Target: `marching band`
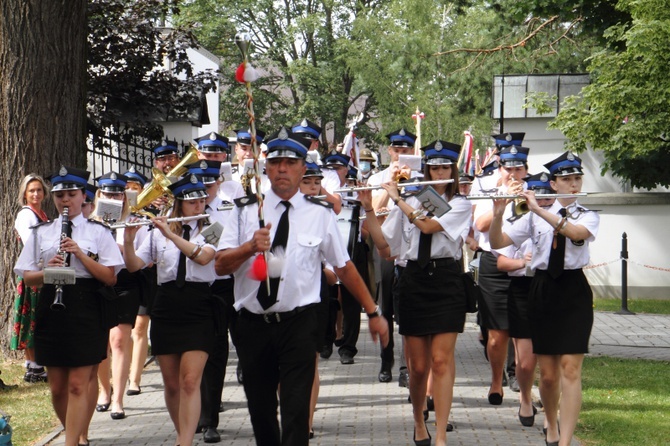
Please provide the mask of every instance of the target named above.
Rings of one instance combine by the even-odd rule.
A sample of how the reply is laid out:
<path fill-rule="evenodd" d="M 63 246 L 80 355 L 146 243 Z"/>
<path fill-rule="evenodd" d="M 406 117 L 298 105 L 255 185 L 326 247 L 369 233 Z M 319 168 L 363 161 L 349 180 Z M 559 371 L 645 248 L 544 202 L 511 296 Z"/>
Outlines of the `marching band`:
<path fill-rule="evenodd" d="M 382 341 L 379 382 L 391 382 L 395 365 L 392 321 L 398 322 L 403 345 L 397 381 L 408 388 L 413 408 L 415 445 L 430 445 L 433 439 L 424 421 L 434 406 L 437 425 L 435 444 L 446 444 L 455 373 L 453 356 L 458 333 L 463 331 L 468 295 L 462 275 L 469 270 L 472 252 L 479 256 L 479 313 L 492 373 L 488 402 L 499 406 L 504 396 L 501 381 L 508 337 L 514 340 L 521 391 L 519 419 L 523 426 L 533 425 L 536 411 L 528 396 L 536 361 L 546 376 L 564 376 L 564 361 L 579 369 L 593 321 L 589 286 L 580 270 L 588 260 L 588 245 L 597 235 L 599 216 L 576 203 L 581 193 L 581 159 L 569 152 L 546 165 L 548 172 L 529 177 L 522 133 L 494 135 L 498 154 L 475 178 L 459 171 L 460 145 L 440 140 L 421 147 L 420 168 L 410 166 L 417 137 L 404 129 L 388 134 L 390 165 L 382 171 L 368 148 L 349 156 L 342 147 L 321 159 L 317 151 L 322 128 L 305 119 L 268 137 L 257 129 L 237 129 L 234 147 L 226 137 L 213 132 L 196 139 L 191 149 L 180 159 L 176 144 L 167 140 L 154 149 L 155 163 L 151 180 L 131 169 L 123 175 L 112 171 L 97 178 L 96 209 L 88 220 L 81 215 L 90 173 L 66 166 L 51 176 L 51 194 L 62 217 L 35 226 L 13 270 L 29 284 L 43 285 L 37 312 L 35 349 L 36 361 L 48 368 L 49 380 L 59 380 L 61 387 L 52 387 L 56 412 L 65 426 L 67 446 L 87 444 L 89 407 L 111 412 L 112 419 L 124 419 L 123 399 L 104 388 L 99 398 L 93 374 L 109 385 L 109 371 L 97 371 L 109 348 L 114 358 L 114 391 L 123 394 L 129 378 L 128 396 L 141 392 L 137 370 L 131 372 L 130 338 L 136 324 L 146 327 L 149 318 L 152 353 L 158 356 L 165 387 L 165 401 L 177 433 L 176 445 L 191 445 L 198 431 L 208 443 L 222 441 L 217 429 L 230 339 L 236 345 L 240 359 L 239 381 L 244 385 L 257 444 L 306 444 L 313 435 L 312 415 L 318 396 L 318 359 L 331 357 L 335 345 L 341 364 L 354 364 L 362 309 L 367 315 L 373 335 Z M 540 389 L 546 411 L 547 444 L 556 444 L 574 432 L 580 394 L 549 380 Z M 300 368 L 293 376 L 273 372 L 283 360 Z M 584 331 L 553 339 L 577 323 Z M 563 248 L 565 253 L 554 273 L 554 250 Z M 61 297 L 61 312 L 50 309 L 56 290 Z M 557 286 L 575 299 L 558 303 Z M 66 267 L 73 270 L 74 281 L 61 283 Z M 323 330 L 304 331 L 318 321 Z M 302 338 L 301 351 L 288 352 Z M 266 153 L 251 153 L 261 144 Z M 137 275 L 155 268 L 155 274 Z M 275 415 L 281 409 L 281 426 Z"/>

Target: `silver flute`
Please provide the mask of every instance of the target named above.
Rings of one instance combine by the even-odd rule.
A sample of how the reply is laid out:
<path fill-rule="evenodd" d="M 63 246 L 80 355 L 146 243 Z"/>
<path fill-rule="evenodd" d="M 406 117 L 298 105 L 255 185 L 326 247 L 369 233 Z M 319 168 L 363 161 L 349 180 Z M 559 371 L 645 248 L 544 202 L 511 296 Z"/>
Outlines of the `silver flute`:
<path fill-rule="evenodd" d="M 474 195 L 470 195 L 465 197 L 469 200 L 493 199 L 511 199 L 526 198 L 522 195 L 514 194 L 502 194 L 498 195 L 494 194 L 483 194 L 479 195 L 478 194 Z M 586 193 L 576 193 L 574 194 L 535 194 L 535 198 L 539 199 L 560 198 L 572 198 L 583 197 L 589 195 Z"/>
<path fill-rule="evenodd" d="M 126 222 L 109 226 L 110 229 L 115 229 L 132 227 L 150 225 L 153 223 L 151 220 L 140 220 L 142 221 L 130 222 Z M 195 220 L 199 220 L 210 216 L 206 213 L 193 216 L 168 218 L 166 221 L 167 223 L 178 222 L 186 222 Z"/>
<path fill-rule="evenodd" d="M 447 179 L 443 180 L 439 180 L 423 181 L 402 183 L 398 183 L 398 188 L 402 188 L 409 187 L 431 185 L 452 183 L 455 181 L 452 179 Z M 334 190 L 333 193 L 344 193 L 357 191 L 372 190 L 382 189 L 382 185 L 378 185 L 374 186 L 356 186 L 346 187 Z"/>

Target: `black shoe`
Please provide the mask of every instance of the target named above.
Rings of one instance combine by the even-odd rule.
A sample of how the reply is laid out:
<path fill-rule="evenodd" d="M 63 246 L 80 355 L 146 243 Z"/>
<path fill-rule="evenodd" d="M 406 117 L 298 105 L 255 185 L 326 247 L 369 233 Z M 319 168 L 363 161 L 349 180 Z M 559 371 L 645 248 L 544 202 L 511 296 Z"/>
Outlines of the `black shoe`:
<path fill-rule="evenodd" d="M 402 368 L 399 373 L 398 384 L 401 387 L 409 388 L 409 374 L 406 368 Z"/>
<path fill-rule="evenodd" d="M 427 396 L 426 399 L 427 410 L 430 411 L 434 411 L 434 401 L 432 396 Z"/>
<path fill-rule="evenodd" d="M 122 410 L 121 412 L 111 412 L 110 415 L 113 420 L 120 420 L 125 418 L 125 411 Z"/>
<path fill-rule="evenodd" d="M 310 429 L 309 435 L 309 439 L 313 439 L 315 434 L 314 435 L 314 430 L 312 429 Z"/>
<path fill-rule="evenodd" d="M 430 446 L 431 444 L 432 438 L 428 430 L 426 429 L 427 434 L 428 432 L 428 438 L 421 440 L 416 440 L 416 433 L 414 430 L 413 438 L 414 444 L 417 446 Z"/>
<path fill-rule="evenodd" d="M 344 345 L 344 338 L 339 338 L 334 341 L 334 345 L 337 347 L 342 347 L 340 346 Z"/>
<path fill-rule="evenodd" d="M 340 360 L 341 364 L 348 365 L 354 364 L 354 358 L 351 352 L 345 350 L 340 353 Z"/>
<path fill-rule="evenodd" d="M 44 367 L 39 367 L 35 368 L 30 368 L 30 383 L 48 382 L 47 373 Z M 25 380 L 25 375 L 24 378 Z"/>
<path fill-rule="evenodd" d="M 330 344 L 327 345 L 323 347 L 323 349 L 320 353 L 320 357 L 323 359 L 329 359 L 331 356 L 333 352 L 333 346 Z"/>
<path fill-rule="evenodd" d="M 423 413 L 424 422 L 428 420 L 429 416 L 429 410 L 424 410 Z"/>
<path fill-rule="evenodd" d="M 518 383 L 517 378 L 513 375 L 509 377 L 509 387 L 512 391 L 516 392 L 520 392 L 519 384 Z"/>
<path fill-rule="evenodd" d="M 129 396 L 135 396 L 141 394 L 141 387 L 138 386 L 138 389 L 130 389 L 130 388 L 126 391 L 126 395 Z"/>
<path fill-rule="evenodd" d="M 111 404 L 111 401 L 110 403 L 102 404 L 97 404 L 96 407 L 96 411 L 99 412 L 105 412 L 110 409 L 109 408 Z"/>
<path fill-rule="evenodd" d="M 392 381 L 392 372 L 389 370 L 385 369 L 381 369 L 378 375 L 378 378 L 379 382 L 386 383 Z"/>
<path fill-rule="evenodd" d="M 454 425 L 452 423 L 448 422 L 446 428 L 446 432 L 452 432 L 454 429 Z"/>
<path fill-rule="evenodd" d="M 503 396 L 501 393 L 493 392 L 495 393 L 490 393 L 488 396 L 488 400 L 491 405 L 501 405 L 503 401 Z"/>
<path fill-rule="evenodd" d="M 519 420 L 522 425 L 528 427 L 532 427 L 534 424 L 535 418 L 536 412 L 537 414 L 537 410 L 533 405 L 533 415 L 529 416 L 522 416 L 520 413 L 520 409 L 519 407 L 518 416 Z"/>
<path fill-rule="evenodd" d="M 221 441 L 221 437 L 217 430 L 215 428 L 211 427 L 207 427 L 204 431 L 203 436 L 203 441 L 206 443 L 217 443 Z"/>
<path fill-rule="evenodd" d="M 197 425 L 197 427 L 195 433 L 201 433 L 208 428 L 205 428 L 207 427 L 201 425 Z"/>

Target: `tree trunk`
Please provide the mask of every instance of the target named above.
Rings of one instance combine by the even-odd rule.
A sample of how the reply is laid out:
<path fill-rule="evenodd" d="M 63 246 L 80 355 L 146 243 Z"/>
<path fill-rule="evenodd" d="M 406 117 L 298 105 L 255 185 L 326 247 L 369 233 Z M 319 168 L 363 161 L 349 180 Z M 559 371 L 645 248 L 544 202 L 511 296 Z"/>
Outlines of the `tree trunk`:
<path fill-rule="evenodd" d="M 86 167 L 86 118 L 85 109 L 86 87 L 86 16 L 87 0 L 0 0 L 0 210 L 0 221 L 2 260 L 0 267 L 0 349 L 7 354 L 15 293 L 13 266 L 18 255 L 18 246 L 13 229 L 15 216 L 18 210 L 17 199 L 19 183 L 26 174 L 33 172 L 45 176 L 57 171 L 61 164 L 82 167 Z"/>

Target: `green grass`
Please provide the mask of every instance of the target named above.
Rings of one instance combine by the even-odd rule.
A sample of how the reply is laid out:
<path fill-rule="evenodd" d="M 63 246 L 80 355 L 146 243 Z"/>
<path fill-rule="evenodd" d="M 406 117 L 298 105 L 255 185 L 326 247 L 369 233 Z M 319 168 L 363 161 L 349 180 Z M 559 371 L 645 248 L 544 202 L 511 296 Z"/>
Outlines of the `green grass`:
<path fill-rule="evenodd" d="M 585 445 L 620 446 L 647 446 L 666 445 L 670 443 L 670 363 L 662 361 L 628 360 L 604 357 L 587 357 L 584 362 L 583 375 L 583 404 L 576 433 L 577 438 Z"/>
<path fill-rule="evenodd" d="M 670 299 L 663 300 L 645 299 L 631 299 L 629 298 L 627 302 L 628 310 L 637 313 L 662 314 L 670 314 Z M 594 301 L 594 309 L 597 311 L 610 311 L 615 312 L 621 309 L 621 299 L 610 299 L 596 298 Z"/>
<path fill-rule="evenodd" d="M 49 387 L 47 383 L 30 384 L 23 381 L 24 368 L 23 362 L 9 361 L 4 361 L 0 366 L 2 373 L 1 377 L 6 384 L 18 384 L 17 388 L 10 390 L 0 391 L 0 409 L 11 416 L 10 423 L 13 429 L 12 442 L 13 446 L 27 446 L 33 444 L 53 430 L 59 423 L 51 404 Z"/>

